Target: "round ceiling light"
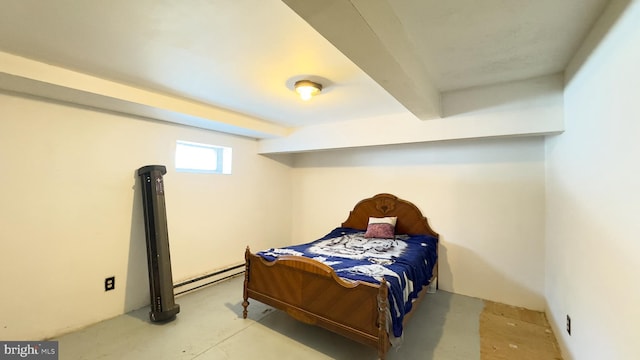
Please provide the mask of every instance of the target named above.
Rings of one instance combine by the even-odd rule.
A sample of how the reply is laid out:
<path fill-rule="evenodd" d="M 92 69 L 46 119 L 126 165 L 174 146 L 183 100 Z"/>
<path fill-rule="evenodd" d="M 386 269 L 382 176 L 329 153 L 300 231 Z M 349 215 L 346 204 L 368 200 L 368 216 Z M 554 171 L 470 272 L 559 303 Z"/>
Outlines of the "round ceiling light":
<path fill-rule="evenodd" d="M 322 89 L 322 85 L 318 83 L 308 80 L 298 80 L 294 85 L 295 90 L 300 96 L 302 100 L 307 101 L 312 97 L 320 93 Z"/>

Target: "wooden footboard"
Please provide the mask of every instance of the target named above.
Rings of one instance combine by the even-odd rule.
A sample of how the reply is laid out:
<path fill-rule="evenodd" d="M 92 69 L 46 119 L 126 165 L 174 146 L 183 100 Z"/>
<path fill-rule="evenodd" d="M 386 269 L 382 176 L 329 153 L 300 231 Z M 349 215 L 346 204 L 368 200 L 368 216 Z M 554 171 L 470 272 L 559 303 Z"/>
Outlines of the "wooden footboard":
<path fill-rule="evenodd" d="M 281 256 L 277 261 L 269 262 L 254 254 L 247 248 L 245 253 L 246 267 L 244 288 L 243 317 L 247 317 L 248 298 L 251 298 L 284 311 L 294 318 L 305 323 L 319 326 L 354 340 L 378 349 L 379 357 L 383 359 L 390 346 L 386 326 L 386 314 L 388 306 L 387 294 L 388 290 L 386 283 L 377 285 L 359 282 L 355 283 L 346 281 L 337 276 L 332 268 L 314 260 L 295 256 Z"/>

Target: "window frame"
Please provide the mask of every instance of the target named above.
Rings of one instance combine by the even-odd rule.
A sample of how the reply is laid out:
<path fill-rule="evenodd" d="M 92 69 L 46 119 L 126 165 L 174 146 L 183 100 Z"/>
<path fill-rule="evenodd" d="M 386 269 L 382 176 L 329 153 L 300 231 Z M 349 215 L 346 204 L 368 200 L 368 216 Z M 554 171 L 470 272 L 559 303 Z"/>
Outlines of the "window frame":
<path fill-rule="evenodd" d="M 176 140 L 175 160 L 174 167 L 177 172 L 190 173 L 217 174 L 231 174 L 232 158 L 232 148 L 223 146 L 180 140 Z M 213 151 L 215 155 L 216 163 L 213 169 L 206 164 L 202 164 L 202 167 L 193 167 L 185 166 L 182 160 L 179 159 L 181 147 L 189 148 L 190 150 L 199 149 L 205 150 L 207 153 Z M 211 158 L 208 156 L 203 156 L 203 158 Z"/>

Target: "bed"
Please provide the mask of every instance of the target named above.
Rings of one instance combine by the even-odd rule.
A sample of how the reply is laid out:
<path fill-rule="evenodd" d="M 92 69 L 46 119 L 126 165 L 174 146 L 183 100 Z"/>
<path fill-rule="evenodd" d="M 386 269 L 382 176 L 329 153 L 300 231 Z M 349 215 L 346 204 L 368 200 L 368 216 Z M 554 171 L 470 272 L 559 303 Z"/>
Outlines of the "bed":
<path fill-rule="evenodd" d="M 414 204 L 390 194 L 379 194 L 358 202 L 350 213 L 346 221 L 322 238 L 310 243 L 252 253 L 248 246 L 245 253 L 245 274 L 243 294 L 243 318 L 247 317 L 250 298 L 284 311 L 294 318 L 305 323 L 315 325 L 377 349 L 379 359 L 384 359 L 391 346 L 401 340 L 404 326 L 429 288 L 436 289 L 438 271 L 437 262 L 438 234 L 430 227 L 426 218 Z M 402 247 L 402 257 L 396 257 L 397 253 L 388 253 L 388 246 L 361 249 L 360 241 L 364 238 L 381 243 L 374 237 L 369 236 L 373 227 L 370 223 L 380 219 L 395 219 L 395 234 L 383 244 L 392 244 L 396 247 Z M 341 261 L 336 261 L 335 254 L 324 253 L 324 248 L 338 244 L 349 261 L 366 261 L 373 268 L 382 270 L 382 275 L 349 271 L 345 271 Z M 411 253 L 421 264 L 410 263 L 404 257 Z M 389 269 L 403 265 L 403 272 L 389 273 Z M 346 247 L 345 242 L 347 237 L 359 245 Z M 386 255 L 370 256 L 372 252 Z M 349 269 L 356 269 L 359 265 L 350 266 Z"/>

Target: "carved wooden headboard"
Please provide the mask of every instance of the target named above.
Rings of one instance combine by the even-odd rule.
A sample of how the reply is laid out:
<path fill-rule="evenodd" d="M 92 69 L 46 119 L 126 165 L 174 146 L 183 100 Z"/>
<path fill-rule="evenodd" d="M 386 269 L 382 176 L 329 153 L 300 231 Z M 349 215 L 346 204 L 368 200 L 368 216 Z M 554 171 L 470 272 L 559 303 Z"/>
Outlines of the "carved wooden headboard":
<path fill-rule="evenodd" d="M 410 202 L 399 198 L 391 194 L 382 193 L 358 202 L 350 213 L 346 221 L 342 223 L 342 227 L 347 227 L 364 230 L 367 228 L 369 217 L 380 217 L 397 216 L 396 231 L 397 234 L 427 234 L 438 238 L 439 234 L 430 227 L 426 218 L 416 206 Z"/>

